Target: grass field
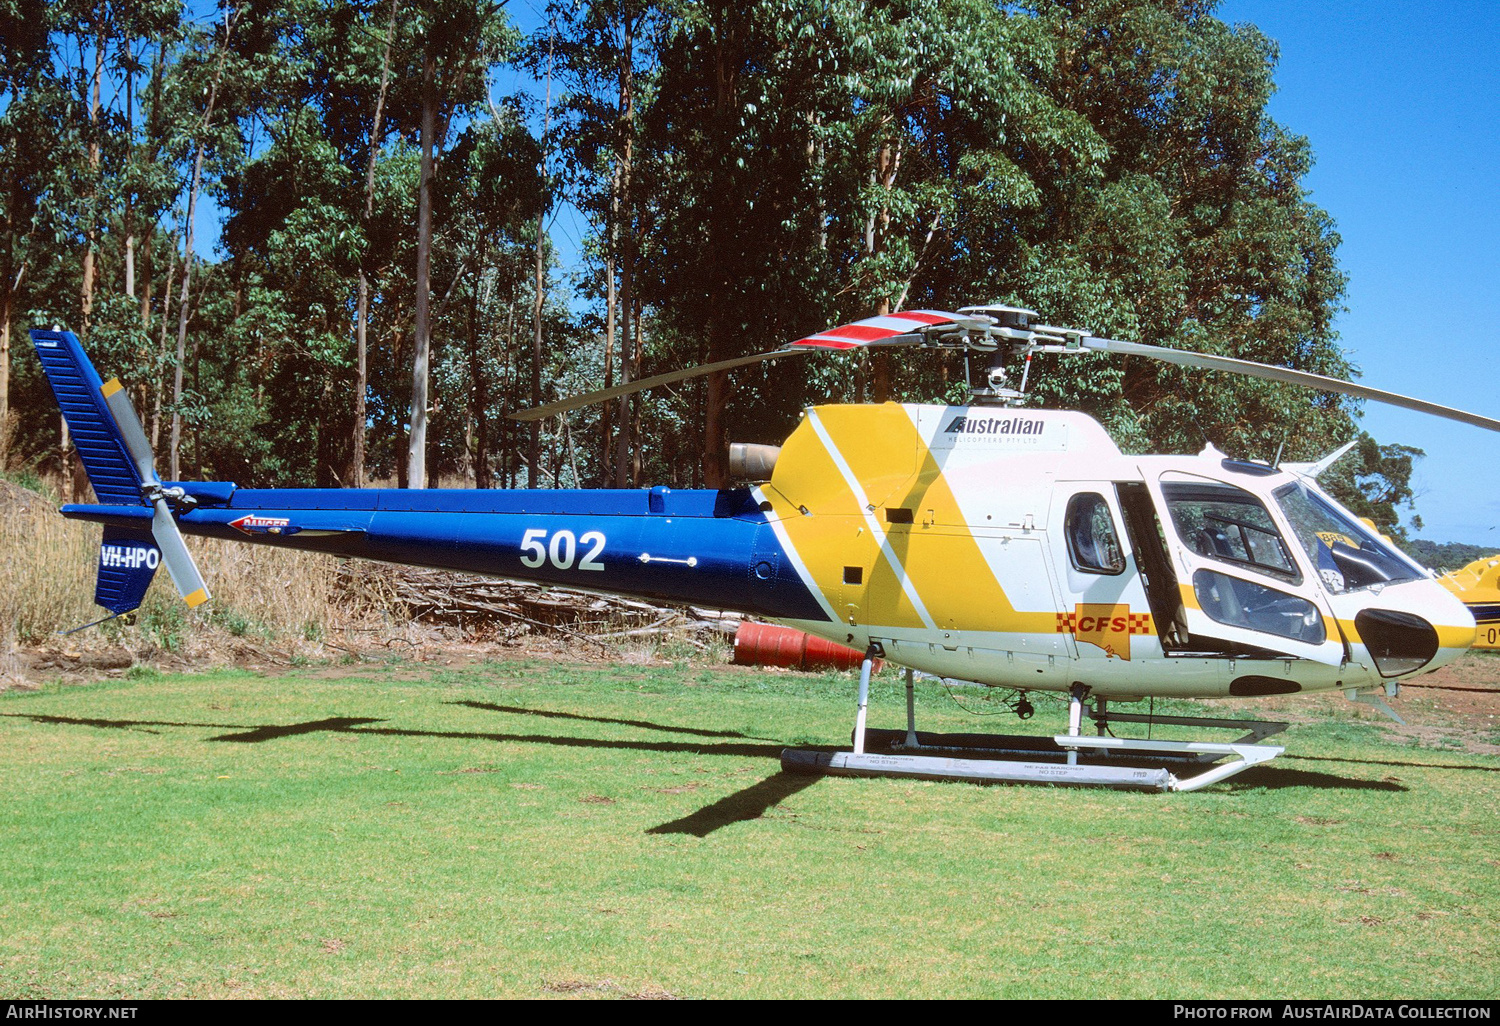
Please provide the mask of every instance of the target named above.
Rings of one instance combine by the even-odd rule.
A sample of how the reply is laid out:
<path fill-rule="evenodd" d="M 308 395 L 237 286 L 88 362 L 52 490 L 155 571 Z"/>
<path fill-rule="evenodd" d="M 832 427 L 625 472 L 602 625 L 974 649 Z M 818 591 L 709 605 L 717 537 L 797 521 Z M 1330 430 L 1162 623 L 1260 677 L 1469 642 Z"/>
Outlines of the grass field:
<path fill-rule="evenodd" d="M 1495 997 L 1500 970 L 1500 758 L 1397 744 L 1377 726 L 1347 718 L 1293 726 L 1284 758 L 1199 794 L 1167 795 L 782 775 L 776 759 L 783 744 L 846 744 L 853 679 L 715 668 L 615 668 L 513 662 L 445 670 L 394 664 L 170 677 L 144 671 L 121 681 L 0 694 L 0 997 L 340 996 L 1015 997 Z M 978 720 L 937 689 L 920 690 L 924 727 L 941 730 L 1014 729 L 1014 719 Z M 900 722 L 899 678 L 877 678 L 873 724 Z M 1061 705 L 1046 704 L 1028 729 L 1061 729 Z"/>

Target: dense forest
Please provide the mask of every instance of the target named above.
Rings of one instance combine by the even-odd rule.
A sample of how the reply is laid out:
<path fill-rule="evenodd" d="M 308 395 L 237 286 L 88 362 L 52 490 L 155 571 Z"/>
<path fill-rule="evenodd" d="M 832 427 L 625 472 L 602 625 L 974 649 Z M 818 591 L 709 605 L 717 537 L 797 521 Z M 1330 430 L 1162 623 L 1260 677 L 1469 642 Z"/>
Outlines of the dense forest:
<path fill-rule="evenodd" d="M 1333 220 L 1306 197 L 1310 144 L 1267 117 L 1277 47 L 1254 27 L 1216 20 L 1213 0 L 662 0 L 554 2 L 531 33 L 518 32 L 504 5 L 474 0 L 225 0 L 219 3 L 0 0 L 0 470 L 71 478 L 74 460 L 23 330 L 54 323 L 78 332 L 101 367 L 129 383 L 165 473 L 253 484 L 543 486 L 723 485 L 728 440 L 779 442 L 809 402 L 960 399 L 963 369 L 925 353 L 764 365 L 522 426 L 506 414 L 575 392 L 768 348 L 833 323 L 908 308 L 1008 302 L 1118 338 L 1223 353 L 1340 376 L 1354 374 L 1331 327 L 1344 292 Z M 1207 441 L 1241 457 L 1315 459 L 1358 433 L 1352 400 L 1132 359 L 1033 367 L 1033 402 L 1078 407 L 1099 417 L 1125 449 L 1196 451 Z M 1334 484 L 1344 499 L 1397 536 L 1416 451 L 1365 439 Z M 588 235 L 564 263 L 548 230 L 564 207 L 582 212 Z M 211 210 L 221 218 L 219 244 L 208 253 L 193 228 Z"/>

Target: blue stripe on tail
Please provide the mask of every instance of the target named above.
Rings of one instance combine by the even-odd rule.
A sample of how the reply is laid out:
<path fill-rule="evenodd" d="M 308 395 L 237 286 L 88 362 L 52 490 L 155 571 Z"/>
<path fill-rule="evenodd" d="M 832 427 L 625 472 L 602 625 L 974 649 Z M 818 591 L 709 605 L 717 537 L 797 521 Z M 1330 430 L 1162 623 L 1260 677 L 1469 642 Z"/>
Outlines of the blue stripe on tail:
<path fill-rule="evenodd" d="M 71 332 L 31 329 L 30 335 L 98 500 L 103 505 L 143 505 L 139 475 L 126 453 L 123 443 L 102 395 L 102 380 L 84 352 L 77 338 Z"/>

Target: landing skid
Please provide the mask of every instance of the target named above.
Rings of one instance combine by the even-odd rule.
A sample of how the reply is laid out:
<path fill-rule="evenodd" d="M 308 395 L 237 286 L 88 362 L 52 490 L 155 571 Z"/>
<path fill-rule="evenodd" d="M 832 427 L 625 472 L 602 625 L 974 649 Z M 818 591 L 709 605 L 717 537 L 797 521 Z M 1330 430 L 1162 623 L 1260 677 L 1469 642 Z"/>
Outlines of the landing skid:
<path fill-rule="evenodd" d="M 1262 721 L 1117 713 L 1109 711 L 1105 699 L 1097 699 L 1088 714 L 1094 720 L 1099 737 L 1082 734 L 1085 689 L 1077 688 L 1070 694 L 1069 733 L 1046 737 L 1007 735 L 919 733 L 915 728 L 913 671 L 907 669 L 907 730 L 866 730 L 870 672 L 878 651 L 872 648 L 862 664 L 852 751 L 834 753 L 792 749 L 781 752 L 782 769 L 795 773 L 1086 786 L 1155 791 L 1193 791 L 1221 781 L 1283 753 L 1284 747 L 1256 743 L 1287 728 L 1287 723 Z M 1247 731 L 1244 737 L 1231 743 L 1162 741 L 1104 736 L 1110 722 L 1166 724 Z"/>

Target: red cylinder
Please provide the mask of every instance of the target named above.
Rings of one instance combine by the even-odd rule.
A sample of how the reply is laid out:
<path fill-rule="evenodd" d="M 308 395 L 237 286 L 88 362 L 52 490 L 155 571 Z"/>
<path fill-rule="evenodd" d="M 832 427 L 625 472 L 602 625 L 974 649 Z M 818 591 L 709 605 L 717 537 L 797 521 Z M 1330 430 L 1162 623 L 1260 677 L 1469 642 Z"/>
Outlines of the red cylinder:
<path fill-rule="evenodd" d="M 732 663 L 739 665 L 764 665 L 808 670 L 827 669 L 852 669 L 860 667 L 865 654 L 854 648 L 822 639 L 792 628 L 744 621 L 736 630 Z M 876 660 L 872 669 L 879 670 L 882 661 Z"/>

